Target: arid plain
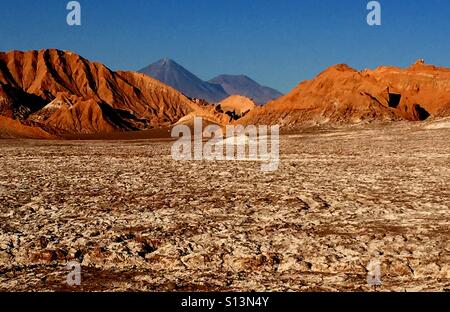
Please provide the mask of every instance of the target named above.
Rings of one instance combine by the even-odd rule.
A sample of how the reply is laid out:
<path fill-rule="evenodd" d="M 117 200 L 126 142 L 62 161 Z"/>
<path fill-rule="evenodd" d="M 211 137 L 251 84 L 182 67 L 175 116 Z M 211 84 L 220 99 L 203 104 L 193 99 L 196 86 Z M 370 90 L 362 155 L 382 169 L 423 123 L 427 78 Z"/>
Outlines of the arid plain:
<path fill-rule="evenodd" d="M 162 291 L 211 290 L 256 291 L 415 290 L 450 290 L 450 120 L 350 126 L 311 130 L 281 135 L 280 169 L 271 173 L 262 173 L 258 162 L 191 162 L 173 161 L 170 154 L 171 142 L 150 140 L 74 141 L 0 140 L 0 290 L 113 290 Z M 74 260 L 81 263 L 82 285 L 71 289 L 66 283 L 67 263 Z M 381 262 L 381 287 L 367 285 L 367 265 L 374 260 Z"/>

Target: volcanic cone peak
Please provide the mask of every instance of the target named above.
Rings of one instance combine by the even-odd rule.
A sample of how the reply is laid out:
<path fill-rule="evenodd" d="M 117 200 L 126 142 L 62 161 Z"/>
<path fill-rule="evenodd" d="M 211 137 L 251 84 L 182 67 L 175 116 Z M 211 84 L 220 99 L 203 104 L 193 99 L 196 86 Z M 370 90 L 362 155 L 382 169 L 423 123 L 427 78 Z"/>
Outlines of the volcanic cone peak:
<path fill-rule="evenodd" d="M 193 98 L 203 99 L 212 103 L 216 103 L 228 96 L 224 89 L 220 85 L 203 81 L 198 77 L 174 61 L 168 58 L 164 58 L 140 70 L 140 72 L 150 76 L 168 85 L 181 92 L 187 96 Z"/>

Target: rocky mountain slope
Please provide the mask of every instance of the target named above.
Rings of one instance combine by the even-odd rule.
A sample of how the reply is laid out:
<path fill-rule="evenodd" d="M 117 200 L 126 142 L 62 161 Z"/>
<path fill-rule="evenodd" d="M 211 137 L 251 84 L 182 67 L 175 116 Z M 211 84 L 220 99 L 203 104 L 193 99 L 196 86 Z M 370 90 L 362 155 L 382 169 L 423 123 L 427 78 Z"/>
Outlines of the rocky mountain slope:
<path fill-rule="evenodd" d="M 312 80 L 302 82 L 288 94 L 260 108 L 253 110 L 239 122 L 250 124 L 257 123 L 272 124 L 279 124 L 283 126 L 310 125 L 329 123 L 355 123 L 372 121 L 419 120 L 424 120 L 430 117 L 439 117 L 450 116 L 450 69 L 427 65 L 421 60 L 408 68 L 388 67 L 380 67 L 374 70 L 368 70 L 358 71 L 342 64 L 330 67 Z"/>
<path fill-rule="evenodd" d="M 114 72 L 101 64 L 91 62 L 73 53 L 50 49 L 38 51 L 0 53 L 0 115 L 10 119 L 20 120 L 22 124 L 37 126 L 50 133 L 57 134 L 72 133 L 105 133 L 117 131 L 141 130 L 172 125 L 188 113 L 214 109 L 203 103 L 193 101 L 172 88 L 146 75 L 133 72 Z"/>
<path fill-rule="evenodd" d="M 19 121 L 9 118 L 0 115 L 0 138 L 16 138 L 39 139 L 55 139 L 58 138 L 49 133 L 44 130 L 38 126 L 29 126 L 25 125 Z"/>

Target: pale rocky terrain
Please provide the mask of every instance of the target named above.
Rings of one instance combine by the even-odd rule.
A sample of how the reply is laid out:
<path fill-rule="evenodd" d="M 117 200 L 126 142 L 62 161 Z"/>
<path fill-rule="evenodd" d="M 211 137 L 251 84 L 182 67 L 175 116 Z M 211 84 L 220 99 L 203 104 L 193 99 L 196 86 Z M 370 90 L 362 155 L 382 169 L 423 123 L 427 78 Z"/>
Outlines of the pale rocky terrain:
<path fill-rule="evenodd" d="M 0 291 L 103 290 L 124 291 L 210 290 L 261 291 L 374 291 L 450 290 L 450 123 L 400 123 L 387 125 L 351 126 L 303 131 L 281 137 L 281 162 L 278 172 L 262 173 L 258 162 L 174 162 L 170 155 L 171 142 L 148 140 L 126 141 L 56 141 L 0 140 Z M 75 259 L 82 263 L 82 286 L 73 288 L 67 286 L 65 264 Z M 367 286 L 367 265 L 375 258 L 381 262 L 382 287 Z"/>

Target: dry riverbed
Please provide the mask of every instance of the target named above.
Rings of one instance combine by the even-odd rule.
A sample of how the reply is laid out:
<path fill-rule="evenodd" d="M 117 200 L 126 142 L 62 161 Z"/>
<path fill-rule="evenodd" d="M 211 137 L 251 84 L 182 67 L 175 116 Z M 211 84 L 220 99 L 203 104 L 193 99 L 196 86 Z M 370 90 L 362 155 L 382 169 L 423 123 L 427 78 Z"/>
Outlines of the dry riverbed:
<path fill-rule="evenodd" d="M 281 136 L 280 169 L 272 173 L 262 173 L 258 162 L 177 162 L 170 158 L 171 143 L 146 140 L 126 141 L 54 141 L 0 140 L 0 291 L 68 290 L 183 291 L 225 290 L 240 291 L 437 290 L 450 290 L 450 126 L 402 123 L 397 125 L 353 127 L 304 132 Z M 82 286 L 70 287 L 66 284 L 66 264 L 72 261 L 81 262 Z M 367 265 L 374 260 L 380 261 L 382 286 L 376 287 L 367 284 Z"/>

